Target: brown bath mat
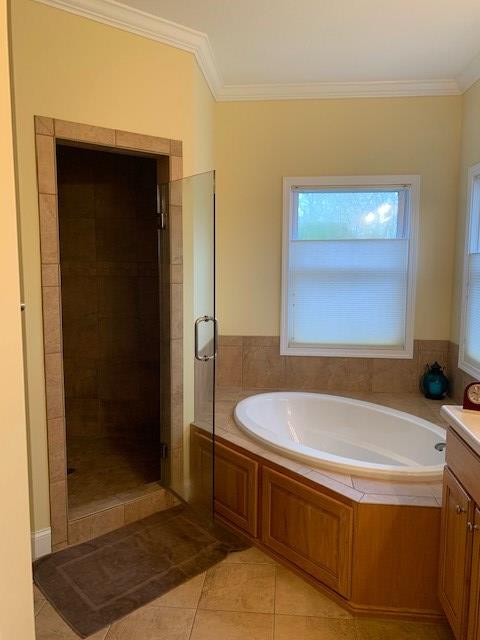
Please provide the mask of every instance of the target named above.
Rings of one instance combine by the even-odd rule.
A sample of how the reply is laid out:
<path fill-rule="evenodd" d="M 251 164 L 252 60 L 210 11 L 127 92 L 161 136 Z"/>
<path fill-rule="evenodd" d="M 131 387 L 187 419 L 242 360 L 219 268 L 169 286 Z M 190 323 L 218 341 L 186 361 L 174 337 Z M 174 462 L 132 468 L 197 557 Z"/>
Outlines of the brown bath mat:
<path fill-rule="evenodd" d="M 220 561 L 231 551 L 242 549 L 246 546 L 230 534 L 218 527 L 210 527 L 201 522 L 186 506 L 181 505 L 172 509 L 158 513 L 93 540 L 42 558 L 34 563 L 34 581 L 64 620 L 82 637 L 88 636 L 153 600 Z"/>

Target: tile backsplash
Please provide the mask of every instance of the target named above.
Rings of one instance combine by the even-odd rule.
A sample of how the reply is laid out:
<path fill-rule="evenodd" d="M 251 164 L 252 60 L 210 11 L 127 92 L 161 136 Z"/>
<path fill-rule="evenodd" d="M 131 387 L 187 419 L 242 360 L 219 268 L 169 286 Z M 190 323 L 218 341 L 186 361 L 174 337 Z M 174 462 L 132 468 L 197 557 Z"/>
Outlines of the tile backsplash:
<path fill-rule="evenodd" d="M 346 392 L 379 392 L 412 393 L 419 392 L 419 382 L 427 364 L 431 364 L 436 360 L 447 369 L 447 376 L 454 362 L 449 342 L 445 340 L 415 340 L 413 359 L 316 357 L 306 356 L 280 356 L 280 337 L 262 336 L 220 336 L 217 369 L 217 385 L 221 387 L 238 387 L 252 389 L 279 389 Z M 454 388 L 458 387 L 459 376 L 454 372 Z"/>

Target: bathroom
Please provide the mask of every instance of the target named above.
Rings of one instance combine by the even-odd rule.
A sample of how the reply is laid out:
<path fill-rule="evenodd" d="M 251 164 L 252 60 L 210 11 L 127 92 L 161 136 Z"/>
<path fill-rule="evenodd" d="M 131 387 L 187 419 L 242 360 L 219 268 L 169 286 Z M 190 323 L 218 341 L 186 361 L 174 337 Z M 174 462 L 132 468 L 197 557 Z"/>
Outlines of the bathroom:
<path fill-rule="evenodd" d="M 18 237 L 18 266 L 4 291 L 20 347 L 4 378 L 21 411 L 3 415 L 2 424 L 18 423 L 5 456 L 5 508 L 18 516 L 10 519 L 4 564 L 22 579 L 5 589 L 5 637 L 32 639 L 223 638 L 232 640 L 248 633 L 259 639 L 479 638 L 479 508 L 477 387 L 464 390 L 480 378 L 478 307 L 475 288 L 480 177 L 480 65 L 474 33 L 480 22 L 477 4 L 466 0 L 425 14 L 429 1 L 418 4 L 410 46 L 377 33 L 388 56 L 369 49 L 370 41 L 349 31 L 338 7 L 306 7 L 299 15 L 284 3 L 278 9 L 278 34 L 289 24 L 293 35 L 326 19 L 342 41 L 351 41 L 348 57 L 326 31 L 297 43 L 263 42 L 240 7 L 166 1 L 2 0 L 10 56 L 11 121 L 13 186 L 11 197 Z M 146 595 L 132 586 L 156 564 L 131 557 L 113 571 L 105 556 L 97 565 L 124 591 L 117 613 L 110 604 L 110 586 L 90 564 L 82 575 L 68 573 L 73 554 L 86 552 L 150 521 L 168 527 L 168 517 L 183 511 L 192 528 L 221 541 L 201 567 L 193 562 L 182 581 L 170 571 L 171 585 Z M 448 379 L 448 394 L 426 399 L 419 380 L 436 361 Z M 367 18 L 392 19 L 388 6 L 361 10 L 346 1 L 359 32 L 368 33 Z M 269 24 L 272 3 L 253 7 L 259 24 Z M 3 235 L 5 261 L 16 243 L 8 229 Z M 405 31 L 413 18 L 393 12 Z M 12 344 L 5 316 L 5 354 Z M 85 603 L 106 598 L 94 613 Z M 37 585 L 32 607 L 32 561 Z M 186 547 L 172 537 L 175 554 Z M 260 55 L 268 45 L 276 55 Z"/>

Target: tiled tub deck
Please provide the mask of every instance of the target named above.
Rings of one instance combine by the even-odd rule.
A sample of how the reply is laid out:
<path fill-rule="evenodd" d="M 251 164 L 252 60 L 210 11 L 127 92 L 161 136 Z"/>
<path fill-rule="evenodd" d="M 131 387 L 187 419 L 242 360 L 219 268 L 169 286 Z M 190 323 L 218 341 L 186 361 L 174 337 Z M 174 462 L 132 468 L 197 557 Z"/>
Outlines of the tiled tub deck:
<path fill-rule="evenodd" d="M 399 505 L 412 505 L 440 508 L 442 499 L 442 482 L 401 482 L 350 475 L 313 467 L 278 453 L 245 434 L 236 424 L 233 417 L 233 410 L 238 401 L 246 397 L 263 392 L 259 389 L 221 388 L 216 389 L 216 435 L 225 440 L 278 465 L 357 502 Z M 375 403 L 409 413 L 446 428 L 446 424 L 440 416 L 440 409 L 443 404 L 455 404 L 452 400 L 435 401 L 426 399 L 418 393 L 393 393 L 364 392 L 360 393 L 340 393 L 339 395 Z M 264 392 L 273 391 L 269 389 Z"/>

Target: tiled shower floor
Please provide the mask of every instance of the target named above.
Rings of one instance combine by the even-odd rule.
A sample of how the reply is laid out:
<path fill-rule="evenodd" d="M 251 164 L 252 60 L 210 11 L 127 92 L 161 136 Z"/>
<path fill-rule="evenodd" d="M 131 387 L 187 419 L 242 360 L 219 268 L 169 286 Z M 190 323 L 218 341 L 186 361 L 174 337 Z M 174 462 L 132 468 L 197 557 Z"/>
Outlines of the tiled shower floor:
<path fill-rule="evenodd" d="M 68 439 L 68 468 L 73 471 L 68 474 L 68 489 L 69 511 L 75 510 L 88 504 L 103 501 L 130 491 L 146 484 L 158 481 L 160 477 L 160 468 L 159 445 L 148 440 L 119 437 L 84 438 L 78 437 Z"/>

